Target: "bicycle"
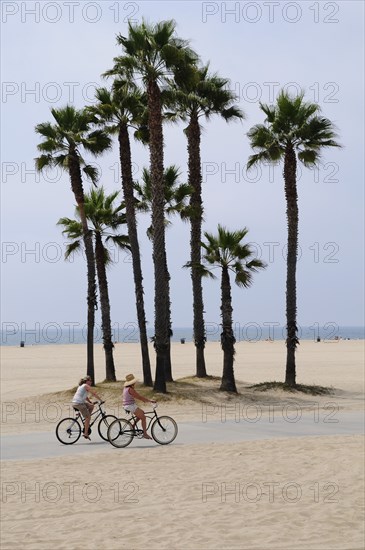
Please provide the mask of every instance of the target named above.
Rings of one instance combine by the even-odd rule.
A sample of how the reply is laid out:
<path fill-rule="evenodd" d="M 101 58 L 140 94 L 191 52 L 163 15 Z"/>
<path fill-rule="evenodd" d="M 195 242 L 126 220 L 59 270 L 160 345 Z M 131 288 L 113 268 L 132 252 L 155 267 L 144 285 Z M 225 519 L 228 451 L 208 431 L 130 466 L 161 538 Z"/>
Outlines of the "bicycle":
<path fill-rule="evenodd" d="M 84 420 L 80 412 L 75 409 L 77 413 L 75 417 L 65 418 L 59 422 L 56 428 L 56 437 L 62 444 L 69 445 L 76 443 L 83 432 L 84 424 Z M 88 435 L 91 433 L 91 428 L 101 416 L 98 426 L 98 432 L 100 436 L 104 441 L 108 441 L 107 432 L 110 425 L 118 418 L 113 415 L 107 415 L 101 406 L 106 402 L 104 401 L 93 403 L 98 404 L 98 408 L 91 415 L 91 417 L 95 416 L 90 425 Z"/>
<path fill-rule="evenodd" d="M 143 438 L 143 430 L 137 427 L 138 418 L 133 413 L 131 419 L 117 419 L 109 426 L 107 434 L 108 440 L 114 447 L 121 448 L 127 447 L 130 444 L 134 437 Z M 146 417 L 148 420 L 147 430 L 151 427 L 151 435 L 156 442 L 162 445 L 166 445 L 172 442 L 176 437 L 178 432 L 178 428 L 174 419 L 168 416 L 158 416 L 156 410 L 157 404 L 153 405 L 154 410 L 145 413 Z"/>

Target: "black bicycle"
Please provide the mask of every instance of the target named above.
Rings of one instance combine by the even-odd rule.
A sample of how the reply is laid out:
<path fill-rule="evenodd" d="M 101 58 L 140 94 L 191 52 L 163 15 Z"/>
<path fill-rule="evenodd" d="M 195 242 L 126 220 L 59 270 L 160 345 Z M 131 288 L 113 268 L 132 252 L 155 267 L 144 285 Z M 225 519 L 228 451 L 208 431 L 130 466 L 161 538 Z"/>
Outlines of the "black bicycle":
<path fill-rule="evenodd" d="M 131 420 L 123 419 L 116 419 L 109 427 L 107 434 L 108 440 L 114 447 L 121 448 L 126 447 L 130 444 L 134 437 L 143 438 L 143 430 L 137 427 L 138 418 L 133 413 Z M 156 410 L 157 404 L 153 406 L 154 410 L 145 413 L 147 420 L 148 418 L 147 431 L 151 426 L 151 435 L 156 442 L 162 445 L 166 445 L 172 442 L 176 437 L 178 432 L 178 428 L 174 419 L 168 416 L 158 416 Z"/>
<path fill-rule="evenodd" d="M 84 420 L 80 412 L 75 409 L 76 413 L 76 416 L 62 419 L 58 424 L 56 428 L 56 438 L 62 443 L 66 445 L 70 445 L 77 442 L 83 432 L 84 424 Z M 92 427 L 99 418 L 100 418 L 98 426 L 98 433 L 103 440 L 108 441 L 107 433 L 110 426 L 113 422 L 117 420 L 116 416 L 106 414 L 102 407 L 105 401 L 93 403 L 98 404 L 98 408 L 92 413 L 90 425 L 88 434 L 90 435 Z"/>

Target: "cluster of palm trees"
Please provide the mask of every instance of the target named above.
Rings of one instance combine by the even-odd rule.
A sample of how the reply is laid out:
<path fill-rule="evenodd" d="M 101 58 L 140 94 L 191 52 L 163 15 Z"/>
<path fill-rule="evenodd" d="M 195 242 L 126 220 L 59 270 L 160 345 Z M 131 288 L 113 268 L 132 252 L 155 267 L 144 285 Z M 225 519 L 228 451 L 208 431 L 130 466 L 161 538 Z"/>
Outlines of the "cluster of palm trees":
<path fill-rule="evenodd" d="M 153 385 L 148 347 L 142 274 L 136 216 L 138 211 L 151 211 L 151 223 L 147 236 L 152 240 L 154 275 L 154 346 L 156 354 L 155 391 L 166 392 L 166 381 L 172 381 L 170 342 L 172 331 L 169 275 L 165 241 L 165 232 L 170 214 L 177 213 L 190 223 L 190 259 L 186 265 L 191 271 L 193 303 L 193 325 L 196 354 L 196 376 L 207 376 L 204 354 L 206 338 L 205 332 L 202 278 L 215 267 L 221 268 L 221 306 L 222 326 L 221 341 L 224 358 L 221 390 L 236 392 L 233 366 L 235 341 L 233 331 L 230 271 L 239 286 L 249 287 L 254 273 L 266 265 L 255 257 L 249 245 L 242 242 L 247 234 L 247 228 L 232 232 L 219 224 L 217 235 L 203 233 L 206 241 L 202 242 L 203 208 L 201 162 L 201 122 L 217 114 L 227 121 L 244 119 L 244 114 L 235 103 L 236 97 L 229 89 L 229 81 L 209 71 L 186 41 L 176 36 L 175 21 L 169 20 L 152 25 L 145 22 L 128 25 L 128 36 L 117 35 L 117 41 L 123 53 L 114 59 L 114 66 L 102 76 L 112 78 L 111 88 L 97 89 L 95 105 L 79 110 L 69 105 L 60 109 L 50 109 L 55 122 L 36 125 L 36 132 L 42 136 L 36 165 L 39 170 L 51 166 L 60 166 L 68 172 L 77 206 L 77 219 L 61 218 L 59 222 L 70 241 L 67 256 L 83 245 L 86 254 L 88 281 L 88 324 L 87 373 L 94 379 L 93 333 L 96 304 L 96 274 L 98 281 L 106 362 L 106 380 L 115 380 L 106 266 L 109 260 L 104 238 L 130 250 L 132 259 L 137 316 L 139 326 L 144 385 Z M 295 349 L 298 343 L 296 319 L 296 267 L 298 240 L 298 214 L 296 180 L 297 159 L 309 167 L 318 161 L 322 147 L 338 146 L 333 126 L 329 120 L 320 116 L 318 105 L 304 102 L 303 94 L 293 98 L 281 91 L 275 106 L 260 105 L 266 117 L 265 123 L 252 127 L 248 134 L 254 153 L 248 160 L 248 168 L 259 162 L 284 162 L 285 192 L 287 203 L 288 241 L 286 313 L 287 317 L 287 366 L 285 383 L 295 385 Z M 97 156 L 111 148 L 113 134 L 118 137 L 123 199 L 115 206 L 118 192 L 108 196 L 102 187 L 85 194 L 83 183 L 84 174 L 94 184 L 98 179 L 98 171 L 84 160 L 85 152 Z M 178 167 L 164 167 L 163 125 L 165 121 L 185 121 L 188 158 L 188 182 L 180 184 Z M 149 148 L 149 169 L 144 170 L 142 182 L 133 182 L 130 132 Z M 119 234 L 121 224 L 126 224 L 127 235 Z"/>

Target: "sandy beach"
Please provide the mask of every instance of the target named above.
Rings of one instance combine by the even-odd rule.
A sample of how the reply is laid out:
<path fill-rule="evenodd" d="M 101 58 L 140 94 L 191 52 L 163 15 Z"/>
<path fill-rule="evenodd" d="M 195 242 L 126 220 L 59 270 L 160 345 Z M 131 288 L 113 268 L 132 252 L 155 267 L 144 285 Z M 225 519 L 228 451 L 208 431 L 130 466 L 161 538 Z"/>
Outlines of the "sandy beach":
<path fill-rule="evenodd" d="M 317 437 L 295 437 L 231 443 L 185 444 L 174 443 L 166 447 L 151 444 L 115 449 L 107 443 L 99 452 L 72 456 L 25 460 L 2 461 L 2 518 L 1 549 L 58 550 L 143 548 L 160 549 L 201 549 L 308 550 L 361 550 L 364 546 L 364 441 L 362 435 L 329 435 Z M 334 388 L 331 395 L 288 394 L 281 391 L 255 392 L 249 385 L 284 378 L 285 348 L 284 342 L 242 342 L 237 345 L 235 371 L 240 395 L 232 399 L 217 391 L 220 381 L 214 380 L 186 392 L 182 400 L 160 400 L 158 412 L 172 415 L 178 422 L 193 420 L 202 423 L 202 410 L 208 405 L 214 411 L 238 401 L 245 412 L 248 406 L 259 408 L 267 415 L 273 406 L 276 410 L 294 406 L 305 414 L 317 411 L 319 418 L 342 411 L 359 411 L 364 409 L 364 341 L 341 341 L 329 344 L 303 341 L 297 352 L 297 382 L 303 384 L 313 384 Z M 68 406 L 70 390 L 84 373 L 85 346 L 33 346 L 23 348 L 1 347 L 2 435 L 31 433 L 35 431 L 53 432 L 59 416 Z M 121 381 L 129 371 L 141 378 L 139 347 L 134 344 L 117 344 L 115 351 L 117 378 Z M 178 380 L 194 375 L 194 346 L 188 343 L 172 345 L 173 375 Z M 207 369 L 210 375 L 220 376 L 223 356 L 218 343 L 208 343 L 206 351 Z M 95 346 L 96 381 L 104 380 L 103 354 L 101 346 Z M 118 402 L 111 398 L 106 401 L 107 408 L 118 408 Z M 89 445 L 101 444 L 96 435 Z"/>

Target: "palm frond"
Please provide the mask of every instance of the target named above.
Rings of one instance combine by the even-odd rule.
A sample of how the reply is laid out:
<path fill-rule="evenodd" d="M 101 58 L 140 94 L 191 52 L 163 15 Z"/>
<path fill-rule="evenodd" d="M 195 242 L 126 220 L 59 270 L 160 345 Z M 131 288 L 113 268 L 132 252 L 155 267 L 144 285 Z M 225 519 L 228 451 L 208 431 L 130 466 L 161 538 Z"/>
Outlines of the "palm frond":
<path fill-rule="evenodd" d="M 65 260 L 67 260 L 71 258 L 75 253 L 81 252 L 82 248 L 81 243 L 82 242 L 80 238 L 79 240 L 75 240 L 75 241 L 67 245 L 65 252 Z"/>
<path fill-rule="evenodd" d="M 205 278 L 216 279 L 216 277 L 212 272 L 211 270 L 207 268 L 204 264 L 200 263 L 194 263 L 190 261 L 185 264 L 181 267 L 190 269 L 194 268 L 199 275 L 200 276 Z"/>
<path fill-rule="evenodd" d="M 85 165 L 82 169 L 85 174 L 90 181 L 94 184 L 96 184 L 99 178 L 99 173 L 98 169 L 94 166 L 90 165 Z"/>

